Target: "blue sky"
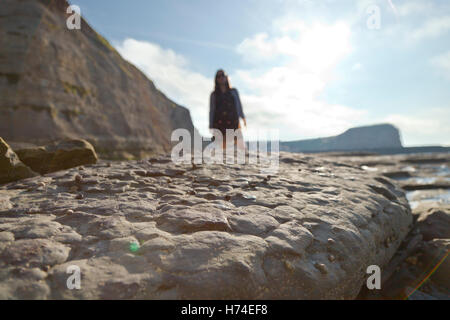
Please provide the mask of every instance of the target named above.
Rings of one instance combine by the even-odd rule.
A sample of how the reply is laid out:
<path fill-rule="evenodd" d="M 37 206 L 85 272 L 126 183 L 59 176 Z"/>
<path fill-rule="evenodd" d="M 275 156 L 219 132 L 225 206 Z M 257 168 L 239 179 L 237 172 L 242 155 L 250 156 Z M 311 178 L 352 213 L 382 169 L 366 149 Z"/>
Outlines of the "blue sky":
<path fill-rule="evenodd" d="M 161 0 L 105 1 L 74 0 L 70 3 L 80 6 L 82 14 L 93 27 L 110 41 L 124 57 L 142 70 L 169 98 L 190 109 L 194 124 L 202 134 L 208 135 L 208 104 L 215 71 L 221 67 L 229 74 L 232 85 L 239 90 L 249 129 L 279 129 L 281 140 L 292 140 L 334 135 L 354 126 L 388 122 L 397 126 L 401 131 L 403 143 L 407 146 L 440 144 L 450 146 L 450 0 L 231 0 L 227 1 L 203 0 Z"/>

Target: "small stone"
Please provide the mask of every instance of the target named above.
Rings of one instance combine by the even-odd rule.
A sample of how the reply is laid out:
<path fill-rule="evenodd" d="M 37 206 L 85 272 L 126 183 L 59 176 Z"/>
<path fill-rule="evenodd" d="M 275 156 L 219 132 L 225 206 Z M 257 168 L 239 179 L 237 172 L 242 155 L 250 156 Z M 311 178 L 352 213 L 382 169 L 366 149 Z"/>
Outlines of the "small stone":
<path fill-rule="evenodd" d="M 293 195 L 291 194 L 287 194 L 286 197 L 289 198 L 293 198 Z"/>
<path fill-rule="evenodd" d="M 330 262 L 336 261 L 334 260 L 336 259 L 334 255 L 330 254 L 328 258 Z"/>
<path fill-rule="evenodd" d="M 226 195 L 225 198 L 226 201 L 230 201 L 231 200 L 231 196 L 230 195 Z"/>
<path fill-rule="evenodd" d="M 82 177 L 78 174 L 76 174 L 74 179 L 76 183 L 81 183 L 82 181 Z"/>
<path fill-rule="evenodd" d="M 228 210 L 233 208 L 227 206 L 223 204 L 216 204 L 215 207 L 223 210 Z"/>
<path fill-rule="evenodd" d="M 80 193 L 76 195 L 75 199 L 78 199 L 79 200 L 84 198 L 83 194 Z"/>
<path fill-rule="evenodd" d="M 75 212 L 71 209 L 69 209 L 65 211 L 65 214 L 72 214 Z"/>
<path fill-rule="evenodd" d="M 84 168 L 85 167 L 81 166 L 78 168 L 80 171 L 84 170 Z"/>
<path fill-rule="evenodd" d="M 326 268 L 325 264 L 319 263 L 316 262 L 314 265 L 316 268 L 317 269 L 323 274 L 327 274 L 328 272 L 327 268 Z"/>
<path fill-rule="evenodd" d="M 189 193 L 187 194 L 192 195 L 196 195 L 196 191 L 195 190 L 191 190 L 187 192 Z"/>
<path fill-rule="evenodd" d="M 335 240 L 331 238 L 328 238 L 327 242 L 329 242 L 327 243 L 331 245 L 335 244 Z"/>

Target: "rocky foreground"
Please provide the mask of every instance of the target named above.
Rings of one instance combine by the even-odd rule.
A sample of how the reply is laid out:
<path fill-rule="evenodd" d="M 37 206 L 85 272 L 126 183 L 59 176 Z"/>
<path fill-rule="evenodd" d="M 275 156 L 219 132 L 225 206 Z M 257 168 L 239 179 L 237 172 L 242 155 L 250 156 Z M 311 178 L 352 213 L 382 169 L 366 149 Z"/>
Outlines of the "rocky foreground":
<path fill-rule="evenodd" d="M 368 266 L 377 265 L 384 269 L 412 227 L 413 217 L 403 191 L 388 178 L 342 162 L 298 154 L 281 153 L 279 173 L 269 176 L 261 173 L 258 165 L 175 165 L 166 157 L 138 161 L 116 162 L 101 162 L 0 185 L 0 299 L 59 299 L 72 298 L 95 299 L 323 299 L 354 299 L 366 283 Z M 73 271 L 75 265 L 81 272 L 81 289 L 69 289 L 66 284 Z"/>
<path fill-rule="evenodd" d="M 392 259 L 382 272 L 381 290 L 362 290 L 359 297 L 365 299 L 411 299 L 430 300 L 441 299 L 450 300 L 450 261 L 448 257 L 450 249 L 450 153 L 420 153 L 408 155 L 383 155 L 323 154 L 322 156 L 330 160 L 343 162 L 353 166 L 357 166 L 369 172 L 378 173 L 390 178 L 395 179 L 397 184 L 405 191 L 413 214 L 413 228 L 405 239 Z"/>

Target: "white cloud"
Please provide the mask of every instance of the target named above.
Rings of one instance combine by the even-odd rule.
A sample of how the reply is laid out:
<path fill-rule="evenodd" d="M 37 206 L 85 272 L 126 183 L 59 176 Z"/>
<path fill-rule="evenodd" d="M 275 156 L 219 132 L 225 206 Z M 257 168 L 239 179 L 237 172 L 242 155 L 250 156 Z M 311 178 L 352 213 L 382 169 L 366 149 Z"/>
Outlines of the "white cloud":
<path fill-rule="evenodd" d="M 411 38 L 415 40 L 421 40 L 425 38 L 435 38 L 440 36 L 450 31 L 450 16 L 444 16 L 440 17 L 436 17 L 428 19 L 420 28 L 413 30 L 411 34 Z"/>
<path fill-rule="evenodd" d="M 433 9 L 433 5 L 431 2 L 427 1 L 419 0 L 421 1 L 416 1 L 408 0 L 408 1 L 401 4 L 397 4 L 396 6 L 399 16 L 405 17 L 407 16 L 419 14 L 422 15 L 425 13 L 429 12 Z"/>
<path fill-rule="evenodd" d="M 325 24 L 321 23 L 309 24 L 291 19 L 275 21 L 271 32 L 258 33 L 241 41 L 236 50 L 247 63 L 246 67 L 231 72 L 231 81 L 239 89 L 249 129 L 280 129 L 281 140 L 289 140 L 318 137 L 338 134 L 353 126 L 378 122 L 390 122 L 399 127 L 403 136 L 407 138 L 405 145 L 436 144 L 448 144 L 450 133 L 448 123 L 450 116 L 450 108 L 433 109 L 419 114 L 393 114 L 379 119 L 369 118 L 368 112 L 335 103 L 325 102 L 321 97 L 330 83 L 336 79 L 335 67 L 352 53 L 351 33 L 350 26 L 345 23 Z M 137 66 L 152 80 L 159 89 L 176 102 L 189 108 L 195 125 L 203 135 L 208 135 L 209 94 L 213 89 L 213 79 L 191 70 L 188 59 L 172 50 L 163 48 L 153 43 L 131 39 L 127 39 L 115 45 L 123 57 Z M 433 65 L 448 73 L 450 69 L 450 51 L 430 60 Z M 362 64 L 355 62 L 349 72 L 364 68 Z"/>
<path fill-rule="evenodd" d="M 431 64 L 438 69 L 438 71 L 442 73 L 450 79 L 450 51 L 448 51 L 448 52 L 441 55 L 435 57 L 431 59 Z"/>
<path fill-rule="evenodd" d="M 352 67 L 352 71 L 358 71 L 362 69 L 363 67 L 364 66 L 360 63 L 355 63 Z"/>
<path fill-rule="evenodd" d="M 260 62 L 271 59 L 275 58 L 276 53 L 276 49 L 275 44 L 268 42 L 268 33 L 259 33 L 250 39 L 246 39 L 239 44 L 237 48 L 237 52 L 244 55 L 244 59 L 248 62 Z"/>
<path fill-rule="evenodd" d="M 186 58 L 170 49 L 164 49 L 157 45 L 149 42 L 131 39 L 127 39 L 122 42 L 116 44 L 116 48 L 123 57 L 134 64 L 150 78 L 160 90 L 170 98 L 181 105 L 189 108 L 194 124 L 201 133 L 205 134 L 208 128 L 209 96 L 213 86 L 213 81 L 199 73 L 194 72 L 189 69 L 189 64 Z"/>
<path fill-rule="evenodd" d="M 352 51 L 350 40 L 351 31 L 349 26 L 342 22 L 331 24 L 318 23 L 309 25 L 297 20 L 279 20 L 274 23 L 274 32 L 276 36 L 270 36 L 266 33 L 259 33 L 250 38 L 244 39 L 237 47 L 237 52 L 242 55 L 245 61 L 253 63 L 249 69 L 240 69 L 233 73 L 233 78 L 246 89 L 246 94 L 242 94 L 242 99 L 249 123 L 260 128 L 271 128 L 280 129 L 282 139 L 287 140 L 338 134 L 352 126 L 361 123 L 365 118 L 366 112 L 337 104 L 330 104 L 321 100 L 319 96 L 334 77 L 333 71 L 337 64 Z M 271 67 L 262 69 L 257 66 L 261 61 L 273 63 Z"/>
<path fill-rule="evenodd" d="M 277 20 L 274 24 L 280 36 L 269 37 L 268 33 L 259 33 L 250 38 L 245 39 L 237 46 L 237 52 L 242 55 L 247 62 L 252 62 L 257 63 L 261 61 L 278 61 L 283 57 L 289 59 L 292 64 L 305 70 L 311 70 L 315 72 L 322 72 L 332 67 L 343 57 L 351 51 L 350 38 L 351 31 L 349 25 L 343 22 L 339 22 L 333 25 L 318 23 L 311 25 L 307 25 L 299 20 Z"/>
<path fill-rule="evenodd" d="M 328 104 L 322 101 L 318 97 L 333 78 L 333 70 L 337 63 L 351 52 L 349 25 L 341 22 L 331 25 L 321 24 L 307 25 L 301 22 L 290 21 L 284 24 L 278 20 L 275 24 L 280 36 L 272 37 L 265 33 L 260 33 L 248 39 L 244 39 L 236 49 L 238 53 L 252 61 L 249 68 L 237 70 L 231 73 L 231 82 L 236 84 L 241 93 L 241 98 L 250 129 L 279 128 L 282 140 L 330 135 L 339 133 L 360 122 L 366 113 L 361 111 L 337 104 Z M 190 109 L 194 124 L 202 134 L 208 135 L 209 94 L 213 89 L 213 80 L 190 70 L 188 59 L 169 49 L 164 49 L 153 43 L 131 39 L 127 39 L 116 44 L 117 49 L 124 58 L 130 61 L 143 71 L 168 97 Z M 271 62 L 271 67 L 260 68 L 252 64 L 259 61 Z"/>

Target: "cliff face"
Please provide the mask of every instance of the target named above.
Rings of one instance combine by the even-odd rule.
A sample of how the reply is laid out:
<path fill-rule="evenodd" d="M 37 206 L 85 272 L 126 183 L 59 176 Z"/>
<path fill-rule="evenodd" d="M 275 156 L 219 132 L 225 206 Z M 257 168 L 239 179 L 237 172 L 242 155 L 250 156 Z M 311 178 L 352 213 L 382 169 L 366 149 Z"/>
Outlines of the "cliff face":
<path fill-rule="evenodd" d="M 100 156 L 112 158 L 140 157 L 150 154 L 170 151 L 170 136 L 173 129 L 185 128 L 191 131 L 195 130 L 188 110 L 174 103 L 158 90 L 148 78 L 135 67 L 123 59 L 115 49 L 82 19 L 81 30 L 68 30 L 66 24 L 68 3 L 64 0 L 58 1 L 4 0 L 0 7 L 0 116 L 2 120 L 0 136 L 13 143 L 30 142 L 40 144 L 63 138 L 83 138 L 92 143 Z"/>
<path fill-rule="evenodd" d="M 397 128 L 389 124 L 379 124 L 381 125 L 366 126 L 362 127 L 352 128 L 337 136 L 324 138 L 286 142 L 281 143 L 280 147 L 282 150 L 294 152 L 309 152 L 332 151 L 352 151 L 376 149 L 402 148 L 399 131 Z"/>

